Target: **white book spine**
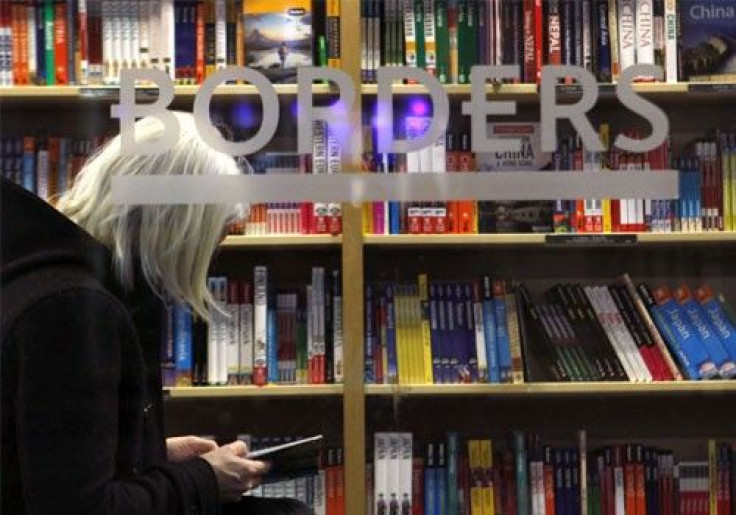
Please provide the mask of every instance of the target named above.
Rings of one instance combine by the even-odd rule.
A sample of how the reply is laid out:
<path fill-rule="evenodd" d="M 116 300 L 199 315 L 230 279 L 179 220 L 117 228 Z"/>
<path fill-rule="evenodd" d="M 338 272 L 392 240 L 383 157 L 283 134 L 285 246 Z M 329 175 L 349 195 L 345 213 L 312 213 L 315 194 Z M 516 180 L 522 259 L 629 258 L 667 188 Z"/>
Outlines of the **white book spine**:
<path fill-rule="evenodd" d="M 36 18 L 35 13 L 36 9 L 32 2 L 30 2 L 26 9 L 27 19 L 28 59 L 29 77 L 33 79 L 37 76 L 36 43 Z"/>
<path fill-rule="evenodd" d="M 401 482 L 401 456 L 402 450 L 401 433 L 388 433 L 388 453 L 387 474 L 388 478 L 387 483 L 387 498 L 386 496 L 387 508 L 386 513 L 389 513 L 388 507 L 392 505 L 400 505 L 402 487 Z"/>
<path fill-rule="evenodd" d="M 375 514 L 384 513 L 388 513 L 389 501 L 388 489 L 389 479 L 389 433 L 374 433 L 374 499 L 373 510 Z"/>
<path fill-rule="evenodd" d="M 583 57 L 582 61 L 583 67 L 587 70 L 592 71 L 592 57 L 593 53 L 592 49 L 594 42 L 592 41 L 591 28 L 591 0 L 582 0 L 582 45 Z"/>
<path fill-rule="evenodd" d="M 226 19 L 227 10 L 226 5 L 226 0 L 215 0 L 215 50 L 216 68 L 219 69 L 227 67 L 227 42 Z"/>
<path fill-rule="evenodd" d="M 175 81 L 175 38 L 174 9 L 173 0 L 161 0 L 162 4 L 161 13 L 161 59 L 164 71 L 167 72 L 171 79 Z"/>
<path fill-rule="evenodd" d="M 478 379 L 482 382 L 488 381 L 488 365 L 485 341 L 485 331 L 483 317 L 483 307 L 482 302 L 478 301 L 473 303 L 476 348 L 478 373 Z"/>
<path fill-rule="evenodd" d="M 610 295 L 607 288 L 603 286 L 592 287 L 593 294 L 596 295 L 600 306 L 607 316 L 617 342 L 633 374 L 630 378 L 636 381 L 646 381 L 646 376 L 639 365 L 639 360 L 640 356 L 633 340 L 628 332 Z"/>
<path fill-rule="evenodd" d="M 372 42 L 373 56 L 371 76 L 375 82 L 377 70 L 381 65 L 381 21 L 379 9 L 380 2 L 377 1 L 374 8 L 373 24 L 372 29 Z"/>
<path fill-rule="evenodd" d="M 636 63 L 636 30 L 635 19 L 636 15 L 635 8 L 635 0 L 616 0 L 618 3 L 618 25 L 620 66 L 622 71 Z"/>
<path fill-rule="evenodd" d="M 44 200 L 48 199 L 49 193 L 49 158 L 47 150 L 39 150 L 37 157 L 37 195 Z"/>
<path fill-rule="evenodd" d="M 103 52 L 103 80 L 105 84 L 111 84 L 113 73 L 113 46 L 112 42 L 113 24 L 113 17 L 112 0 L 101 0 L 101 7 L 102 34 Z"/>
<path fill-rule="evenodd" d="M 267 279 L 267 268 L 264 266 L 256 266 L 254 272 L 254 339 L 255 345 L 253 358 L 254 368 L 254 373 L 261 373 L 267 370 Z"/>
<path fill-rule="evenodd" d="M 228 350 L 230 335 L 230 322 L 227 316 L 229 312 L 227 304 L 228 279 L 222 276 L 218 282 L 218 300 L 224 312 L 219 313 L 218 334 L 218 384 L 227 384 L 228 376 Z"/>
<path fill-rule="evenodd" d="M 614 493 L 615 511 L 615 515 L 626 515 L 624 480 L 624 474 L 623 467 L 617 465 L 614 469 L 614 480 L 615 488 Z"/>
<path fill-rule="evenodd" d="M 341 282 L 335 280 L 333 284 L 333 290 L 334 294 L 333 301 L 333 315 L 334 335 L 333 339 L 334 345 L 334 376 L 336 384 L 344 382 L 344 366 L 343 362 L 344 358 L 343 343 L 343 321 L 342 286 Z M 341 277 L 339 271 L 333 271 L 333 277 L 337 279 Z"/>
<path fill-rule="evenodd" d="M 230 298 L 228 305 L 228 310 L 230 317 L 228 321 L 229 337 L 227 343 L 227 384 L 240 384 L 240 351 L 242 347 L 240 339 L 242 334 L 240 320 L 240 306 L 236 299 Z"/>
<path fill-rule="evenodd" d="M 624 321 L 622 316 L 615 303 L 609 289 L 601 285 L 600 289 L 603 299 L 607 304 L 610 311 L 614 314 L 616 321 L 624 336 L 626 344 L 634 359 L 634 363 L 639 373 L 640 380 L 647 382 L 651 382 L 653 378 L 639 350 L 636 345 L 635 341 Z"/>
<path fill-rule="evenodd" d="M 403 0 L 404 45 L 405 51 L 405 58 L 406 66 L 411 67 L 417 67 L 416 41 L 414 7 L 414 0 Z"/>
<path fill-rule="evenodd" d="M 597 295 L 595 295 L 592 287 L 584 287 L 583 291 L 590 302 L 596 315 L 600 322 L 608 339 L 609 343 L 613 349 L 625 372 L 630 381 L 636 380 L 636 375 L 631 367 L 627 358 L 620 344 L 617 339 L 612 327 L 612 322 L 601 306 Z"/>
<path fill-rule="evenodd" d="M 400 511 L 405 511 L 400 507 L 407 506 L 411 506 L 412 498 L 412 468 L 413 448 L 412 433 L 405 432 L 399 434 L 401 447 L 400 462 L 400 485 L 401 483 L 400 497 L 398 498 Z"/>
<path fill-rule="evenodd" d="M 131 37 L 130 50 L 131 56 L 130 67 L 135 68 L 140 68 L 141 34 L 141 10 L 138 0 L 130 0 L 130 39 Z"/>
<path fill-rule="evenodd" d="M 324 365 L 325 363 L 326 350 L 325 323 L 325 274 L 324 268 L 317 268 L 317 281 L 318 293 L 316 294 L 317 306 L 317 322 L 319 347 L 317 349 L 317 354 L 320 364 Z M 320 382 L 324 382 L 324 377 L 320 377 Z"/>
<path fill-rule="evenodd" d="M 326 472 L 324 468 L 320 468 L 317 476 L 315 479 L 314 506 L 314 511 L 315 515 L 327 515 L 326 483 Z"/>
<path fill-rule="evenodd" d="M 218 314 L 214 305 L 209 308 L 210 319 L 208 323 L 207 354 L 207 383 L 211 385 L 217 384 L 218 380 L 218 325 Z M 208 289 L 209 289 L 214 301 L 217 301 L 217 278 L 211 277 L 208 280 Z"/>
<path fill-rule="evenodd" d="M 677 48 L 678 44 L 677 39 L 677 4 L 676 0 L 664 0 L 665 36 L 665 75 L 666 81 L 672 83 L 678 81 L 678 75 L 677 71 L 678 65 Z"/>
<path fill-rule="evenodd" d="M 654 25 L 653 4 L 653 0 L 636 0 L 636 17 L 637 51 L 636 60 L 637 64 L 654 64 Z"/>
<path fill-rule="evenodd" d="M 248 300 L 243 299 L 243 303 L 239 306 L 240 312 L 239 321 L 241 334 L 239 340 L 241 347 L 239 354 L 240 364 L 240 381 L 243 385 L 252 383 L 253 361 L 253 304 Z"/>
<path fill-rule="evenodd" d="M 150 67 L 150 17 L 151 9 L 148 3 L 156 0 L 138 0 L 139 4 L 138 8 L 139 12 L 139 67 L 145 69 Z"/>
<path fill-rule="evenodd" d="M 120 47 L 119 60 L 119 70 L 130 68 L 132 60 L 132 37 L 131 30 L 132 26 L 131 19 L 131 0 L 119 0 L 118 6 L 119 20 L 119 43 Z M 119 76 L 117 80 L 119 81 Z"/>
<path fill-rule="evenodd" d="M 151 67 L 162 70 L 163 68 L 161 58 L 162 60 L 161 47 L 162 43 L 161 38 L 161 24 L 162 6 L 158 0 L 149 0 L 149 16 L 148 20 L 149 26 L 149 56 Z"/>

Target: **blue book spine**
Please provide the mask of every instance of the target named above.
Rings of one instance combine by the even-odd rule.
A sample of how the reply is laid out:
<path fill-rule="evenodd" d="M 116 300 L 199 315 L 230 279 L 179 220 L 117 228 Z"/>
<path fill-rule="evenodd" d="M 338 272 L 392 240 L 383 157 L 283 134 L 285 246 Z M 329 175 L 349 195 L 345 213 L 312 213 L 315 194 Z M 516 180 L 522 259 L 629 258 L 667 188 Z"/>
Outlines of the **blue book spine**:
<path fill-rule="evenodd" d="M 494 295 L 493 301 L 494 313 L 494 318 L 496 330 L 496 344 L 498 351 L 498 365 L 500 373 L 500 382 L 510 382 L 511 378 L 511 367 L 512 369 L 510 346 L 507 323 L 507 314 L 505 297 L 502 295 Z"/>
<path fill-rule="evenodd" d="M 24 145 L 22 179 L 23 187 L 28 191 L 34 193 L 36 192 L 35 181 L 35 145 L 25 149 Z"/>
<path fill-rule="evenodd" d="M 438 455 L 437 453 L 438 465 L 435 474 L 436 481 L 435 510 L 435 515 L 447 515 L 448 503 L 447 478 L 446 455 L 445 445 L 439 442 L 438 447 Z"/>
<path fill-rule="evenodd" d="M 458 434 L 454 432 L 449 432 L 447 438 L 447 502 L 446 515 L 458 515 L 459 500 L 458 495 Z"/>
<path fill-rule="evenodd" d="M 555 514 L 564 514 L 564 472 L 562 452 L 560 449 L 554 449 L 554 470 Z"/>
<path fill-rule="evenodd" d="M 681 305 L 682 308 L 691 324 L 695 329 L 702 343 L 712 362 L 718 367 L 719 371 L 726 370 L 730 376 L 734 371 L 734 364 L 709 322 L 707 317 L 699 305 L 692 298 Z"/>
<path fill-rule="evenodd" d="M 269 383 L 277 383 L 279 380 L 278 351 L 278 333 L 277 314 L 275 306 L 269 304 L 267 311 L 267 375 Z"/>
<path fill-rule="evenodd" d="M 465 320 L 466 318 L 466 342 L 468 353 L 470 357 L 469 362 L 471 366 L 471 382 L 477 383 L 479 378 L 478 367 L 478 359 L 476 347 L 475 325 L 473 303 L 473 285 L 467 282 L 464 286 Z"/>
<path fill-rule="evenodd" d="M 574 449 L 571 452 L 572 489 L 572 506 L 574 515 L 579 515 L 581 511 L 580 483 L 579 454 L 578 450 Z"/>
<path fill-rule="evenodd" d="M 597 6 L 598 32 L 598 54 L 597 58 L 598 72 L 598 77 L 601 82 L 612 82 L 611 57 L 610 40 L 609 36 L 608 17 L 609 12 L 608 0 L 597 0 Z"/>
<path fill-rule="evenodd" d="M 564 485 L 563 488 L 563 499 L 564 513 L 568 515 L 575 515 L 574 506 L 573 477 L 571 450 L 566 448 L 563 452 Z"/>
<path fill-rule="evenodd" d="M 446 354 L 448 361 L 448 365 L 449 369 L 446 371 L 448 383 L 458 383 L 460 376 L 460 355 L 458 347 L 457 326 L 456 319 L 454 291 L 453 286 L 448 284 L 445 289 L 445 300 L 447 319 L 447 340 L 448 344 L 446 350 Z"/>
<path fill-rule="evenodd" d="M 46 70 L 45 29 L 45 25 L 44 2 L 40 1 L 37 1 L 35 10 L 36 20 L 36 46 L 35 50 L 36 54 L 37 72 L 37 83 L 40 85 L 46 85 Z"/>
<path fill-rule="evenodd" d="M 489 382 L 494 383 L 500 383 L 499 355 L 497 347 L 497 334 L 495 326 L 496 324 L 495 320 L 490 277 L 486 276 L 483 280 L 483 314 L 484 332 L 486 347 L 486 355 L 488 363 Z"/>
<path fill-rule="evenodd" d="M 716 367 L 712 363 L 710 357 L 704 347 L 694 327 L 690 324 L 684 311 L 672 298 L 665 303 L 657 306 L 667 324 L 670 328 L 680 347 L 690 363 L 695 369 L 698 377 L 710 378 L 714 376 L 717 371 Z M 713 370 L 713 372 L 704 372 L 708 370 Z"/>
<path fill-rule="evenodd" d="M 720 303 L 714 298 L 713 298 L 702 304 L 703 309 L 706 315 L 709 319 L 724 347 L 729 354 L 731 360 L 736 360 L 736 328 L 727 317 Z"/>
<path fill-rule="evenodd" d="M 468 382 L 472 376 L 472 359 L 469 353 L 467 335 L 466 310 L 463 286 L 458 283 L 454 285 L 454 302 L 456 322 L 456 337 L 458 360 L 458 377 L 460 382 Z M 476 373 L 477 371 L 477 362 L 476 364 Z"/>
<path fill-rule="evenodd" d="M 386 327 L 387 367 L 388 375 L 387 379 L 389 383 L 398 383 L 398 371 L 397 348 L 396 335 L 395 312 L 394 293 L 392 284 L 385 287 L 386 309 Z"/>
<path fill-rule="evenodd" d="M 424 515 L 436 515 L 436 500 L 437 496 L 436 487 L 436 469 L 434 465 L 434 447 L 431 443 L 427 445 L 426 465 L 424 473 Z"/>
<path fill-rule="evenodd" d="M 373 332 L 373 307 L 372 302 L 373 300 L 372 285 L 366 283 L 365 290 L 365 325 L 364 374 L 365 384 L 375 384 L 374 362 L 372 330 Z"/>
<path fill-rule="evenodd" d="M 438 313 L 438 331 L 440 335 L 440 343 L 438 353 L 440 360 L 441 373 L 439 383 L 450 383 L 450 361 L 449 357 L 450 341 L 450 336 L 447 329 L 448 325 L 447 304 L 445 297 L 445 289 L 443 285 L 437 285 Z"/>
<path fill-rule="evenodd" d="M 183 306 L 174 306 L 174 348 L 176 363 L 176 385 L 191 385 L 192 375 L 192 326 L 191 313 Z"/>
<path fill-rule="evenodd" d="M 430 327 L 432 355 L 433 377 L 435 383 L 442 383 L 442 378 L 441 343 L 438 307 L 439 302 L 437 296 L 437 287 L 434 283 L 430 283 L 429 288 L 430 316 Z"/>
<path fill-rule="evenodd" d="M 58 177 L 59 192 L 65 192 L 70 185 L 67 182 L 67 165 L 69 146 L 69 140 L 66 138 L 60 138 L 59 142 L 58 171 L 57 169 Z"/>

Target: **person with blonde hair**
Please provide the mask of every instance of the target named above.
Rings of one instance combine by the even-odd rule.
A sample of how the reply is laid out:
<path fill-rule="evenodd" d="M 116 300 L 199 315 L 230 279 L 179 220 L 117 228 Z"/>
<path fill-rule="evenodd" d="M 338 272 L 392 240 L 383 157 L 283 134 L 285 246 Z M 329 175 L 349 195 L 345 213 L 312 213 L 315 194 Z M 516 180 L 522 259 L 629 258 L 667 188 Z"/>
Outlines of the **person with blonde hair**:
<path fill-rule="evenodd" d="M 113 176 L 180 175 L 229 175 L 241 173 L 233 158 L 210 148 L 198 135 L 192 114 L 175 113 L 181 128 L 178 142 L 163 155 L 122 155 L 120 136 L 115 137 L 85 163 L 73 186 L 58 199 L 55 208 L 4 178 L 0 183 L 1 391 L 2 400 L 0 510 L 3 514 L 209 514 L 230 513 L 255 514 L 308 513 L 305 506 L 293 500 L 243 497 L 243 493 L 256 486 L 267 469 L 266 463 L 246 459 L 247 448 L 241 441 L 221 446 L 195 436 L 164 438 L 160 350 L 164 302 L 181 302 L 205 320 L 215 303 L 206 285 L 208 267 L 230 221 L 243 215 L 244 205 L 124 205 L 111 202 Z M 163 125 L 152 118 L 136 122 L 136 141 L 152 141 L 163 136 Z"/>

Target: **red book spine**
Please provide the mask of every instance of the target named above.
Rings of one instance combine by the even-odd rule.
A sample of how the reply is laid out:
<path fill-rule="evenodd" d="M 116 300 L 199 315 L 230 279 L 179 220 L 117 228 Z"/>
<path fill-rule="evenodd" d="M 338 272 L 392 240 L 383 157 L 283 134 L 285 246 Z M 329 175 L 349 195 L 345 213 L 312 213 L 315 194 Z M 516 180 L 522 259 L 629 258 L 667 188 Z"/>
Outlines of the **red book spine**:
<path fill-rule="evenodd" d="M 95 77 L 95 83 L 100 78 L 99 73 L 102 67 L 102 22 L 98 6 L 93 3 L 89 5 L 88 14 L 88 47 L 89 57 L 90 75 Z"/>
<path fill-rule="evenodd" d="M 87 84 L 89 79 L 89 66 L 90 62 L 89 49 L 89 39 L 88 14 L 86 10 L 82 11 L 81 6 L 78 13 L 77 26 L 78 30 L 77 35 L 79 55 L 81 66 L 82 75 L 80 78 L 80 83 Z"/>
<path fill-rule="evenodd" d="M 424 515 L 424 509 L 423 502 L 424 498 L 424 486 L 423 482 L 424 466 L 424 461 L 420 458 L 414 458 L 412 464 L 412 515 Z"/>
<path fill-rule="evenodd" d="M 536 83 L 541 83 L 541 72 L 543 64 L 543 17 L 542 0 L 534 0 L 534 75 Z"/>
<path fill-rule="evenodd" d="M 530 83 L 535 82 L 536 78 L 535 37 L 535 22 L 534 17 L 536 0 L 523 0 L 523 79 L 525 83 Z"/>
<path fill-rule="evenodd" d="M 67 49 L 68 43 L 66 21 L 66 3 L 62 1 L 54 4 L 54 50 L 56 74 L 56 84 L 63 85 L 68 84 L 68 68 Z"/>
<path fill-rule="evenodd" d="M 9 24 L 11 29 L 11 34 L 12 48 L 11 46 L 12 76 L 13 84 L 22 84 L 22 77 L 20 55 L 20 28 L 19 26 L 22 21 L 20 17 L 19 5 L 10 5 L 4 4 L 3 9 L 7 15 L 3 16 L 10 19 L 6 19 L 5 24 Z"/>
<path fill-rule="evenodd" d="M 645 478 L 644 451 L 643 446 L 637 444 L 636 448 L 635 471 L 635 496 L 636 510 L 635 515 L 646 515 Z"/>
<path fill-rule="evenodd" d="M 626 445 L 626 458 L 624 468 L 625 507 L 627 515 L 638 515 L 636 508 L 637 504 L 636 499 L 636 476 L 634 454 L 634 449 L 632 445 Z"/>
<path fill-rule="evenodd" d="M 327 450 L 327 466 L 325 470 L 326 509 L 326 515 L 336 515 L 336 496 L 335 465 L 335 450 L 331 448 Z"/>
<path fill-rule="evenodd" d="M 476 223 L 475 221 L 476 215 L 475 202 L 470 200 L 462 200 L 458 202 L 458 233 L 463 234 L 471 234 L 477 232 L 475 228 Z M 461 172 L 469 172 L 474 171 L 475 166 L 474 161 L 474 157 L 470 147 L 470 133 L 464 132 L 461 136 L 460 152 L 458 154 L 458 170 Z"/>
<path fill-rule="evenodd" d="M 199 1 L 196 6 L 196 66 L 195 71 L 197 84 L 202 84 L 205 78 L 205 40 L 205 5 L 203 1 Z"/>
<path fill-rule="evenodd" d="M 336 448 L 335 486 L 336 494 L 336 499 L 335 506 L 337 515 L 345 515 L 345 484 L 344 471 L 343 448 Z"/>
<path fill-rule="evenodd" d="M 450 173 L 458 171 L 458 155 L 457 155 L 455 138 L 454 134 L 448 132 L 447 139 L 446 164 L 446 173 Z M 447 216 L 446 233 L 458 233 L 459 210 L 458 200 L 447 201 Z"/>

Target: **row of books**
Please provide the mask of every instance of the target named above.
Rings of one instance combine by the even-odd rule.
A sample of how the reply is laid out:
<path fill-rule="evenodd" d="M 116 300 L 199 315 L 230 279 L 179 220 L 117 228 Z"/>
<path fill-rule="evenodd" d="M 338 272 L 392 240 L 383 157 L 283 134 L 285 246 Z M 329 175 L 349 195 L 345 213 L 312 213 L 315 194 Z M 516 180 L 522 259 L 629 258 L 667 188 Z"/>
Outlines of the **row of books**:
<path fill-rule="evenodd" d="M 579 515 L 583 513 L 602 515 L 731 515 L 736 512 L 736 445 L 709 440 L 707 461 L 679 461 L 672 450 L 632 443 L 588 449 L 585 432 L 579 433 L 577 445 L 547 443 L 538 436 L 515 431 L 509 439 L 474 438 L 463 441 L 457 432 L 449 432 L 445 440 L 417 443 L 413 433 L 391 432 L 374 434 L 373 462 L 367 465 L 366 514 L 405 513 L 419 515 Z"/>
<path fill-rule="evenodd" d="M 402 234 L 560 232 L 591 233 L 627 232 L 692 232 L 734 230 L 736 207 L 736 132 L 714 131 L 691 143 L 676 157 L 667 142 L 647 153 L 628 153 L 611 146 L 613 138 L 609 124 L 600 124 L 599 133 L 606 150 L 601 153 L 588 151 L 577 136 L 561 137 L 556 152 L 542 152 L 540 126 L 537 122 L 488 123 L 488 135 L 498 139 L 521 139 L 522 152 L 475 153 L 471 151 L 469 126 L 451 122 L 451 129 L 428 148 L 403 154 L 380 154 L 375 152 L 376 128 L 364 126 L 364 171 L 376 173 L 432 173 L 554 170 L 573 171 L 659 170 L 674 169 L 679 171 L 679 199 L 576 199 L 552 201 L 459 201 L 414 203 L 408 202 L 374 202 L 365 204 L 363 221 L 365 234 Z M 415 139 L 423 135 L 429 126 L 429 116 L 406 116 L 403 128 L 406 139 Z M 637 138 L 630 131 L 627 136 Z"/>
<path fill-rule="evenodd" d="M 85 162 L 109 137 L 103 135 L 80 139 L 64 136 L 39 134 L 19 137 L 6 137 L 0 140 L 0 172 L 6 177 L 46 200 L 53 203 L 56 198 L 70 187 Z M 342 211 L 340 202 L 319 203 L 301 202 L 252 204 L 246 218 L 233 223 L 228 227 L 228 234 L 235 235 L 338 234 L 342 233 Z M 246 160 L 238 158 L 243 173 L 266 174 L 279 174 L 283 173 L 300 174 L 311 173 L 316 174 L 341 173 L 341 152 L 338 139 L 324 122 L 315 122 L 313 152 L 310 156 L 289 152 L 265 151 L 251 156 Z M 218 116 L 218 125 L 229 131 L 229 127 Z"/>
<path fill-rule="evenodd" d="M 0 86 L 17 85 L 118 84 L 121 70 L 128 68 L 158 68 L 168 73 L 172 80 L 185 84 L 199 84 L 218 69 L 236 65 L 247 66 L 261 71 L 273 82 L 294 82 L 297 66 L 340 66 L 340 0 L 160 0 L 13 0 L 0 4 Z"/>
<path fill-rule="evenodd" d="M 271 480 L 249 491 L 245 495 L 257 497 L 296 499 L 307 505 L 314 515 L 344 515 L 345 495 L 344 461 L 342 448 L 333 446 L 321 446 L 315 468 L 307 467 L 286 477 Z M 238 434 L 237 439 L 244 442 L 250 452 L 289 443 L 301 439 L 297 437 L 272 437 L 256 436 L 249 434 Z M 205 437 L 215 440 L 210 435 Z"/>
<path fill-rule="evenodd" d="M 340 383 L 343 379 L 342 287 L 340 270 L 327 271 L 319 266 L 312 269 L 311 282 L 299 288 L 276 286 L 269 276 L 268 266 L 256 266 L 251 281 L 214 277 L 207 281 L 217 305 L 211 307 L 209 324 L 194 319 L 189 310 L 182 306 L 167 307 L 165 337 L 162 343 L 162 369 L 164 386 L 221 385 L 311 384 Z"/>
<path fill-rule="evenodd" d="M 706 2 L 698 0 L 362 0 L 362 25 L 361 56 L 363 82 L 375 82 L 377 69 L 382 66 L 406 66 L 424 68 L 443 83 L 470 83 L 470 69 L 475 65 L 518 65 L 521 73 L 518 82 L 539 82 L 542 65 L 570 65 L 587 68 L 602 82 L 616 82 L 624 69 L 636 64 L 655 64 L 664 68 L 665 81 L 689 80 L 700 81 L 733 79 L 736 75 L 735 50 L 731 42 L 735 33 L 733 4 L 727 0 Z"/>
<path fill-rule="evenodd" d="M 426 274 L 420 274 L 416 283 L 367 283 L 365 290 L 365 318 L 364 378 L 367 384 L 513 383 L 545 381 L 626 381 L 639 382 L 736 378 L 736 313 L 724 299 L 705 284 L 693 290 L 681 283 L 672 291 L 665 283 L 652 289 L 644 283 L 635 286 L 626 273 L 610 284 L 558 284 L 546 291 L 541 302 L 534 300 L 526 285 L 487 276 L 471 282 L 429 281 Z"/>

